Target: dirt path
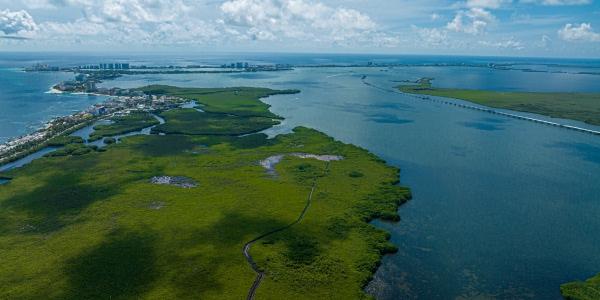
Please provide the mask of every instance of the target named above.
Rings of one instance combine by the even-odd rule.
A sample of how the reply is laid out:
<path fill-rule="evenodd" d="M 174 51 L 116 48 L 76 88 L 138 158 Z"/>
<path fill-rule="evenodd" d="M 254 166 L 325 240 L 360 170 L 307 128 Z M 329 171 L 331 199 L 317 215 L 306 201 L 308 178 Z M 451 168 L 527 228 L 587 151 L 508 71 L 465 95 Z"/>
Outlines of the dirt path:
<path fill-rule="evenodd" d="M 302 221 L 308 210 L 312 202 L 312 198 L 313 194 L 316 189 L 317 185 L 317 179 L 315 178 L 312 185 L 311 190 L 307 198 L 307 201 L 304 208 L 298 218 L 293 222 L 283 227 L 272 230 L 257 237 L 246 243 L 243 248 L 243 254 L 250 265 L 257 275 L 253 283 L 248 292 L 247 296 L 247 300 L 253 300 L 255 296 L 256 291 L 265 275 L 264 271 L 260 269 L 254 260 L 249 252 L 252 245 L 256 242 L 266 237 L 285 230 L 297 224 Z M 328 173 L 330 163 L 328 162 L 326 166 L 325 172 Z"/>

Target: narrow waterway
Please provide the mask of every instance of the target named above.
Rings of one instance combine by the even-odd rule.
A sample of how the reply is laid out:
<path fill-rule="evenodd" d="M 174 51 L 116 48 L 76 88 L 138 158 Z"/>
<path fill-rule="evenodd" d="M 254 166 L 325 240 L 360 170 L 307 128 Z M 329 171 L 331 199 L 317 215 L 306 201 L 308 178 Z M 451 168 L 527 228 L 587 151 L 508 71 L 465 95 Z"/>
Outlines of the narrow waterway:
<path fill-rule="evenodd" d="M 13 162 L 0 166 L 0 172 L 9 170 L 21 167 L 58 149 L 61 147 L 47 147 Z M 98 125 L 104 125 L 111 124 L 111 120 L 99 120 L 72 133 L 71 135 L 83 138 L 85 144 L 91 146 L 104 147 L 108 144 L 104 143 L 104 138 L 94 141 L 87 141 L 94 130 L 93 128 Z M 138 135 L 147 135 L 151 134 L 151 130 L 157 125 L 154 125 L 140 130 L 118 135 L 112 136 L 110 137 L 115 139 L 118 144 L 123 137 Z M 159 124 L 164 124 L 165 122 L 164 118 L 154 114 L 153 115 L 159 122 Z M 7 181 L 1 183 L 7 183 Z"/>

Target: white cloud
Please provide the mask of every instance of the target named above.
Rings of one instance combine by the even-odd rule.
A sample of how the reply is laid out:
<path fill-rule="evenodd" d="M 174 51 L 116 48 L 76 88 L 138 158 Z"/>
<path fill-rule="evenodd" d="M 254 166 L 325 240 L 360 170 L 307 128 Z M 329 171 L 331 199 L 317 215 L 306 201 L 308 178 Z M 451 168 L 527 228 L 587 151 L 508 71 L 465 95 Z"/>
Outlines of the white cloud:
<path fill-rule="evenodd" d="M 182 0 L 105 0 L 101 1 L 83 0 L 28 0 L 29 6 L 47 9 L 69 7 L 75 8 L 82 12 L 82 16 L 74 20 L 62 21 L 49 21 L 38 24 L 39 29 L 34 36 L 38 40 L 49 40 L 66 44 L 80 41 L 92 44 L 121 44 L 135 42 L 143 44 L 196 44 L 209 43 L 216 44 L 232 36 L 231 32 L 224 29 L 222 25 L 212 20 L 206 21 L 196 18 L 192 14 L 192 6 L 200 4 L 196 1 Z"/>
<path fill-rule="evenodd" d="M 552 44 L 553 41 L 552 40 L 549 36 L 543 34 L 540 40 L 536 45 L 537 46 L 541 48 L 549 48 Z"/>
<path fill-rule="evenodd" d="M 503 49 L 523 50 L 524 48 L 523 44 L 519 41 L 518 41 L 513 38 L 512 38 L 500 41 L 479 41 L 479 44 L 484 46 Z"/>
<path fill-rule="evenodd" d="M 509 0 L 467 0 L 466 5 L 467 7 L 474 8 L 482 8 L 495 9 L 500 8 L 503 4 L 512 2 Z"/>
<path fill-rule="evenodd" d="M 28 8 L 33 9 L 48 9 L 60 7 L 64 7 L 68 3 L 67 1 L 69 0 L 23 0 L 24 5 Z"/>
<path fill-rule="evenodd" d="M 521 2 L 526 3 L 533 3 L 545 5 L 550 6 L 556 6 L 575 5 L 584 5 L 592 3 L 592 1 L 590 0 L 521 0 Z"/>
<path fill-rule="evenodd" d="M 185 14 L 195 2 L 188 0 L 86 0 L 23 0 L 26 7 L 33 9 L 45 9 L 56 8 L 75 7 L 81 10 L 87 19 L 97 22 L 124 22 L 128 23 L 143 22 L 162 22 L 171 21 Z"/>
<path fill-rule="evenodd" d="M 35 31 L 38 27 L 36 23 L 32 17 L 29 13 L 23 10 L 17 11 L 11 11 L 7 9 L 0 11 L 0 31 L 7 35 L 24 34 Z"/>
<path fill-rule="evenodd" d="M 313 45 L 326 46 L 350 46 L 393 47 L 399 44 L 399 39 L 394 33 L 382 31 L 369 16 L 357 10 L 339 6 L 329 6 L 318 0 L 226 0 L 221 3 L 192 0 L 23 0 L 23 5 L 35 11 L 44 10 L 43 14 L 66 11 L 71 15 L 38 24 L 39 30 L 30 36 L 41 42 L 50 40 L 66 45 L 80 41 L 92 44 L 120 44 L 133 41 L 146 44 L 190 44 L 217 45 L 230 42 L 237 43 L 241 41 L 269 41 L 290 45 L 294 43 L 301 45 L 307 42 Z M 202 14 L 208 9 L 217 10 Z"/>
<path fill-rule="evenodd" d="M 413 25 L 413 29 L 418 35 L 421 40 L 428 45 L 435 46 L 444 45 L 448 43 L 448 37 L 447 31 L 443 29 L 433 28 L 420 28 Z"/>
<path fill-rule="evenodd" d="M 568 23 L 563 28 L 558 31 L 558 36 L 562 39 L 566 41 L 581 41 L 596 42 L 600 41 L 600 34 L 593 31 L 592 27 L 590 23 L 582 23 L 578 26 Z"/>
<path fill-rule="evenodd" d="M 173 21 L 185 15 L 189 10 L 188 6 L 182 0 L 109 0 L 90 2 L 87 0 L 67 0 L 82 5 L 86 14 L 90 20 L 98 22 L 112 22 L 135 23 L 145 22 L 154 23 L 159 23 Z"/>
<path fill-rule="evenodd" d="M 483 33 L 490 23 L 495 22 L 495 17 L 488 11 L 482 8 L 474 7 L 467 11 L 459 11 L 456 15 L 453 20 L 446 25 L 446 29 L 457 32 L 463 32 L 468 34 L 477 35 Z"/>
<path fill-rule="evenodd" d="M 223 22 L 228 25 L 242 27 L 246 29 L 247 34 L 257 39 L 266 39 L 270 40 L 281 38 L 320 40 L 326 39 L 336 41 L 346 41 L 361 35 L 372 33 L 376 31 L 376 24 L 370 17 L 358 11 L 351 9 L 330 7 L 318 2 L 311 2 L 303 0 L 231 0 L 223 3 L 220 8 L 224 16 Z"/>

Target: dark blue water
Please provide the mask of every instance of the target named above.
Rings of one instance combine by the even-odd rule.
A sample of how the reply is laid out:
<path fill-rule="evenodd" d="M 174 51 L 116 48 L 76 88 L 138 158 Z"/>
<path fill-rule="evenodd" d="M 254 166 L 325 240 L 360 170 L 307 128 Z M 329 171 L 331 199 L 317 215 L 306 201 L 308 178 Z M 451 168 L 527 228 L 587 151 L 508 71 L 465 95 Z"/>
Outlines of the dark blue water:
<path fill-rule="evenodd" d="M 422 100 L 389 91 L 401 80 L 428 76 L 436 78 L 436 84 L 445 86 L 464 85 L 483 88 L 550 91 L 559 89 L 556 85 L 583 91 L 599 91 L 598 78 L 591 75 L 534 73 L 467 67 L 399 67 L 395 68 L 313 68 L 251 76 L 224 74 L 158 75 L 128 76 L 104 84 L 131 87 L 153 83 L 203 87 L 238 86 L 258 86 L 301 89 L 302 93 L 295 95 L 280 95 L 265 99 L 274 112 L 286 118 L 282 125 L 270 130 L 270 134 L 282 133 L 300 125 L 316 128 L 343 141 L 364 147 L 402 169 L 402 183 L 413 188 L 414 199 L 400 209 L 401 223 L 376 223 L 392 233 L 392 241 L 401 249 L 397 254 L 386 256 L 367 291 L 380 299 L 417 298 L 428 299 L 469 298 L 517 298 L 560 299 L 559 284 L 569 281 L 586 278 L 600 272 L 600 217 L 600 137 L 592 135 Z M 361 79 L 364 74 L 372 86 L 365 85 Z M 595 126 L 568 122 L 598 130 Z"/>

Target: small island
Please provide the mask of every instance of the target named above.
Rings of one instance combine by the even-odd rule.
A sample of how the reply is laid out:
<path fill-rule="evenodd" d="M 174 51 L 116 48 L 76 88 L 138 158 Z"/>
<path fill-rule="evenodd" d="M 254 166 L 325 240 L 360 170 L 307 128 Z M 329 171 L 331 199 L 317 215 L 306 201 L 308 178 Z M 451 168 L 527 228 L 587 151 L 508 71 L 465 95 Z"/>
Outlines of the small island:
<path fill-rule="evenodd" d="M 328 298 L 355 299 L 368 297 L 363 290 L 379 264 L 382 255 L 397 250 L 388 240 L 391 235 L 369 223 L 373 218 L 399 221 L 397 207 L 410 198 L 410 190 L 398 185 L 399 171 L 364 149 L 337 141 L 313 129 L 298 127 L 293 132 L 270 139 L 263 133 L 253 133 L 278 123 L 282 118 L 273 114 L 260 98 L 278 94 L 297 93 L 293 90 L 280 91 L 258 88 L 203 89 L 151 86 L 139 89 L 149 99 L 171 99 L 173 104 L 195 102 L 198 108 L 163 108 L 150 111 L 131 109 L 128 119 L 116 114 L 105 115 L 111 124 L 96 127 L 98 139 L 142 126 L 155 126 L 147 114 L 163 115 L 166 123 L 154 127 L 157 134 L 129 136 L 100 148 L 88 146 L 78 138 L 54 137 L 54 144 L 63 148 L 23 167 L 0 174 L 11 179 L 0 188 L 0 254 L 6 259 L 0 269 L 0 285 L 12 287 L 1 291 L 0 298 L 97 299 L 119 298 L 238 299 L 255 296 L 259 299 L 285 299 Z"/>

